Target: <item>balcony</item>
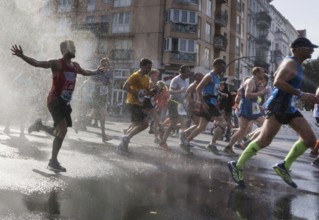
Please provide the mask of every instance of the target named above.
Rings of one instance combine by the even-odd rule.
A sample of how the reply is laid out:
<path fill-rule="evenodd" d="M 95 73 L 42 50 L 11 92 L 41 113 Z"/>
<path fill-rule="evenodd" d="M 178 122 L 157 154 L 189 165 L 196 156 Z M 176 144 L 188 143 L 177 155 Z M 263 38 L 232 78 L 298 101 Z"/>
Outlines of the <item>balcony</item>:
<path fill-rule="evenodd" d="M 95 34 L 96 36 L 100 37 L 107 36 L 109 33 L 109 24 L 107 23 L 85 23 L 81 24 L 74 25 L 75 29 L 84 30 L 88 30 Z"/>
<path fill-rule="evenodd" d="M 221 50 L 226 51 L 227 45 L 228 45 L 228 41 L 226 37 L 222 35 L 217 34 L 216 36 L 215 34 L 214 41 L 214 48 L 218 50 Z"/>
<path fill-rule="evenodd" d="M 271 24 L 271 18 L 267 12 L 260 12 L 256 14 L 256 24 L 259 28 L 263 29 L 267 29 L 270 28 Z"/>
<path fill-rule="evenodd" d="M 271 45 L 271 43 L 267 38 L 266 36 L 260 36 L 260 37 L 256 39 L 256 44 L 260 47 L 267 49 L 269 49 L 270 45 Z"/>
<path fill-rule="evenodd" d="M 198 29 L 197 25 L 193 24 L 176 23 L 172 23 L 172 28 L 170 29 L 174 32 L 190 33 L 194 33 L 197 34 Z"/>
<path fill-rule="evenodd" d="M 216 12 L 215 19 L 215 24 L 218 26 L 222 27 L 226 27 L 228 23 L 228 14 L 224 12 Z"/>
<path fill-rule="evenodd" d="M 228 3 L 228 0 L 217 0 L 217 4 L 224 4 Z"/>
<path fill-rule="evenodd" d="M 174 3 L 191 4 L 198 4 L 198 0 L 174 0 Z"/>
<path fill-rule="evenodd" d="M 196 53 L 188 53 L 176 51 L 172 51 L 171 53 L 170 60 L 175 61 L 191 62 L 194 63 L 196 62 Z"/>
<path fill-rule="evenodd" d="M 110 58 L 113 60 L 131 60 L 132 58 L 133 50 L 129 49 L 115 49 L 111 50 Z"/>

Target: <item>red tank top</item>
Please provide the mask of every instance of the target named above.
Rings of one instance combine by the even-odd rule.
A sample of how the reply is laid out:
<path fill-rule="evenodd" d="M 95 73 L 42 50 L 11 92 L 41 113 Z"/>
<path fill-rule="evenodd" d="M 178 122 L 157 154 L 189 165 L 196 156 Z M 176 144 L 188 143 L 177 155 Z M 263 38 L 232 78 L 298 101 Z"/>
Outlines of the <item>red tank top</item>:
<path fill-rule="evenodd" d="M 67 66 L 63 60 L 64 59 L 60 59 L 61 64 L 62 68 L 60 72 L 55 76 L 53 78 L 52 85 L 51 89 L 47 98 L 47 104 L 49 105 L 51 102 L 59 97 L 66 103 L 64 104 L 69 104 L 72 98 L 72 96 L 75 86 L 77 74 L 77 71 L 75 67 L 71 67 Z"/>

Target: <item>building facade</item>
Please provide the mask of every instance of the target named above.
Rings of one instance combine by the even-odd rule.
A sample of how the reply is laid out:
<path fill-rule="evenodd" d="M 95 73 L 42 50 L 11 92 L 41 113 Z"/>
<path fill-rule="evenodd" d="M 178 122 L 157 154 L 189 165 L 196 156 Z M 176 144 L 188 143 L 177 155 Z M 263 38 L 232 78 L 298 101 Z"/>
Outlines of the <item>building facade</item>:
<path fill-rule="evenodd" d="M 162 78 L 168 82 L 171 78 L 177 74 L 181 65 L 188 65 L 192 67 L 193 72 L 207 73 L 212 67 L 212 60 L 216 58 L 223 58 L 228 64 L 226 71 L 227 82 L 237 88 L 244 77 L 251 75 L 251 70 L 254 65 L 262 66 L 269 70 L 271 61 L 271 53 L 276 51 L 276 47 L 284 49 L 284 45 L 290 42 L 283 36 L 275 36 L 277 32 L 271 30 L 272 20 L 270 13 L 270 0 L 55 0 L 46 2 L 43 12 L 57 23 L 56 34 L 66 37 L 72 33 L 75 38 L 79 42 L 82 59 L 92 67 L 96 66 L 100 58 L 105 56 L 110 58 L 114 74 L 111 98 L 112 104 L 123 103 L 125 98 L 125 93 L 121 88 L 124 81 L 131 73 L 139 68 L 139 60 L 145 56 L 153 61 L 153 66 L 161 71 Z M 269 32 L 275 32 L 270 37 Z M 272 45 L 273 40 L 278 44 Z"/>

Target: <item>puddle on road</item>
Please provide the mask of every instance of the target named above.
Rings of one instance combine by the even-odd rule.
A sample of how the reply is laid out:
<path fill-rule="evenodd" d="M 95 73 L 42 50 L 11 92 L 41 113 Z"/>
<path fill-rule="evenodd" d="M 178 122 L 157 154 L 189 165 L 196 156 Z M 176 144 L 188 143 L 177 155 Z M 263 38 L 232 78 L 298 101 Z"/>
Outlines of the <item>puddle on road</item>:
<path fill-rule="evenodd" d="M 113 220 L 120 219 L 126 220 L 137 219 L 153 220 L 151 219 L 179 219 L 183 220 L 194 219 L 268 219 L 296 219 L 302 217 L 306 219 L 318 219 L 319 215 L 317 211 L 318 199 L 313 196 L 297 196 L 289 192 L 267 191 L 261 188 L 251 187 L 244 190 L 238 188 L 231 184 L 192 173 L 179 174 L 162 172 L 145 176 L 141 175 L 136 175 L 132 177 L 123 177 L 111 179 L 73 179 L 64 190 L 55 189 L 46 194 L 36 193 L 28 195 L 6 191 L 0 193 L 0 219 L 83 219 L 98 220 L 109 219 Z"/>

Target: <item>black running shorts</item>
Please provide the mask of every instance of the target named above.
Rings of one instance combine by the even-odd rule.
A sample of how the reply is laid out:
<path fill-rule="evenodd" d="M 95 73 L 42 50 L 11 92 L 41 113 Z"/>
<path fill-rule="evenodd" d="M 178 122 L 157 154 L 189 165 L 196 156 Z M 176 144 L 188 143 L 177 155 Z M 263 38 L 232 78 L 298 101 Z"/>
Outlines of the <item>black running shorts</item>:
<path fill-rule="evenodd" d="M 48 103 L 48 108 L 52 116 L 54 123 L 54 127 L 56 127 L 59 122 L 64 119 L 65 119 L 68 127 L 72 127 L 72 123 L 71 114 L 72 110 L 71 106 L 65 103 L 61 98 L 56 98 L 58 99 L 54 99 L 49 105 Z"/>

